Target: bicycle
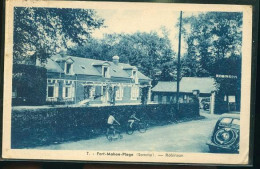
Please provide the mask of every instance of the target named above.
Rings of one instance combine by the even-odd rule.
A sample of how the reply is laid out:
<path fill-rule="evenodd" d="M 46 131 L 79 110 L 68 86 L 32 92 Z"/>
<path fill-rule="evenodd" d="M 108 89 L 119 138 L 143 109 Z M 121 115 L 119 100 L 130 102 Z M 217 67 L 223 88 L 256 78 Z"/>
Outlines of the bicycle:
<path fill-rule="evenodd" d="M 141 121 L 135 121 L 132 126 L 131 128 L 130 123 L 131 122 L 128 122 L 127 127 L 126 133 L 130 135 L 132 135 L 135 130 L 137 130 L 141 133 L 145 133 L 147 129 L 148 126 L 146 122 L 139 120 Z"/>
<path fill-rule="evenodd" d="M 120 130 L 115 128 L 118 128 L 115 126 L 120 126 L 118 125 L 113 125 L 113 128 L 109 127 L 111 128 L 108 128 L 108 130 L 106 134 L 106 139 L 107 137 L 108 141 L 114 141 L 112 140 L 122 139 L 123 137 L 123 135 L 122 135 Z"/>

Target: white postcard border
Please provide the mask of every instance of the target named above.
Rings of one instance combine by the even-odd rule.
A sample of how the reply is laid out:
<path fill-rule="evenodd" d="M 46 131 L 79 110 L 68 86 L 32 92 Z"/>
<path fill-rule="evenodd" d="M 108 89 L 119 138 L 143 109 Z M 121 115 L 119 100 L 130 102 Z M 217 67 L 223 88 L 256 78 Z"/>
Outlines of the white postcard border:
<path fill-rule="evenodd" d="M 251 86 L 251 67 L 252 55 L 251 51 L 252 47 L 252 6 L 246 5 L 206 5 L 192 4 L 148 3 L 128 3 L 124 2 L 120 3 L 114 2 L 98 2 L 54 1 L 20 1 L 8 0 L 6 3 L 5 47 L 4 66 L 4 88 L 3 121 L 3 133 L 2 156 L 5 159 L 16 159 L 59 160 L 99 161 L 137 162 L 181 163 L 189 163 L 220 164 L 248 164 L 249 159 L 250 110 Z M 121 152 L 112 151 L 115 153 L 133 153 L 134 157 L 120 156 L 98 156 L 96 152 L 109 152 L 107 151 L 89 151 L 85 150 L 81 151 L 75 150 L 43 150 L 21 149 L 11 149 L 11 123 L 12 77 L 12 73 L 13 21 L 14 13 L 13 9 L 15 6 L 32 7 L 45 7 L 78 8 L 109 9 L 143 9 L 155 10 L 159 8 L 164 8 L 165 10 L 188 11 L 232 11 L 243 12 L 243 29 L 242 52 L 242 67 L 241 100 L 241 112 L 240 117 L 241 121 L 240 125 L 241 129 L 240 150 L 240 154 L 223 154 L 201 153 L 177 153 L 173 152 L 174 156 L 170 158 L 157 156 L 168 152 L 139 152 L 119 151 Z M 137 153 L 148 154 L 153 154 L 153 156 L 138 156 Z"/>

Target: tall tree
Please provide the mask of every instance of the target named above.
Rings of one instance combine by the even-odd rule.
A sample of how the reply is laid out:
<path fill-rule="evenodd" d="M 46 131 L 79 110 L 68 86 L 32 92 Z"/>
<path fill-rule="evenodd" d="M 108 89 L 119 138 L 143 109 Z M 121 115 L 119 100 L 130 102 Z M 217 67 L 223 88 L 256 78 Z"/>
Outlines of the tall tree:
<path fill-rule="evenodd" d="M 231 95 L 236 97 L 236 107 L 238 111 L 240 107 L 241 81 L 242 39 L 242 13 L 236 12 L 210 12 L 206 13 L 203 13 L 197 16 L 193 16 L 185 19 L 185 23 L 189 25 L 191 29 L 187 36 L 188 51 L 186 57 L 184 58 L 185 72 L 187 76 L 211 76 L 215 78 L 217 90 L 216 101 L 216 111 L 225 112 L 228 108 L 227 103 L 224 99 Z"/>
<path fill-rule="evenodd" d="M 85 44 L 89 38 L 93 30 L 100 28 L 105 21 L 97 16 L 95 11 L 91 9 L 80 9 L 58 8 L 34 8 L 16 7 L 14 11 L 14 51 L 13 51 L 15 63 L 24 63 L 28 61 L 34 63 L 38 59 L 43 63 L 52 55 L 60 51 L 68 48 L 74 44 L 81 45 Z"/>
<path fill-rule="evenodd" d="M 127 63 L 137 67 L 139 70 L 147 76 L 155 80 L 174 80 L 174 59 L 175 53 L 172 49 L 171 43 L 166 32 L 163 36 L 160 36 L 155 32 L 146 33 L 142 32 L 137 32 L 133 34 L 111 34 L 107 35 L 102 39 L 91 39 L 87 45 L 83 47 L 84 46 L 69 50 L 69 54 L 77 56 L 112 61 L 112 56 L 116 55 L 120 56 L 120 62 Z"/>
<path fill-rule="evenodd" d="M 191 68 L 190 76 L 215 76 L 216 73 L 222 73 L 215 71 L 215 67 L 222 66 L 217 64 L 219 60 L 232 57 L 241 58 L 242 34 L 242 13 L 234 12 L 210 12 L 206 13 L 203 13 L 197 16 L 188 17 L 183 20 L 186 25 L 190 25 L 190 31 L 185 32 L 189 32 L 186 39 L 188 46 L 186 60 L 186 65 Z"/>

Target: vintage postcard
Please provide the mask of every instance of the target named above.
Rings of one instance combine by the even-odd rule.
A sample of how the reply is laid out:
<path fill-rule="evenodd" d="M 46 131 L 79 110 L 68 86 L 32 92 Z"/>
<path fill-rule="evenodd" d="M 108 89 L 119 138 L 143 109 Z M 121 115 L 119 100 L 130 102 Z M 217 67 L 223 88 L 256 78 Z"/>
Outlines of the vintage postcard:
<path fill-rule="evenodd" d="M 21 1 L 7 0 L 5 20 L 4 97 L 2 158 L 7 159 L 32 160 L 55 160 L 150 163 L 223 164 L 249 165 L 250 123 L 252 23 L 252 5 L 225 5 L 154 3 L 58 1 Z"/>

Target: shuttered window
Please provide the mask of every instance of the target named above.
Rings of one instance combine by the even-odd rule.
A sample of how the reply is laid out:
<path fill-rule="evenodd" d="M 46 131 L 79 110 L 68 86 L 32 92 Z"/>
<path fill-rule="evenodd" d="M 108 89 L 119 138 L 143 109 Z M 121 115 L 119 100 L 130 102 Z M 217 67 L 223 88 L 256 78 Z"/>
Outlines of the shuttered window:
<path fill-rule="evenodd" d="M 137 100 L 137 99 L 139 96 L 139 87 L 137 86 L 133 86 L 131 89 L 131 99 L 133 100 Z"/>
<path fill-rule="evenodd" d="M 68 86 L 64 86 L 63 89 L 63 98 L 73 98 L 75 94 L 74 91 L 75 93 L 74 86 L 72 85 L 66 85 Z"/>
<path fill-rule="evenodd" d="M 117 90 L 116 91 L 116 100 L 122 100 L 123 96 L 123 86 L 119 86 Z"/>
<path fill-rule="evenodd" d="M 47 101 L 55 101 L 53 100 L 57 101 L 57 99 L 59 96 L 59 84 L 57 80 L 50 79 L 46 82 L 48 82 L 47 87 Z"/>

